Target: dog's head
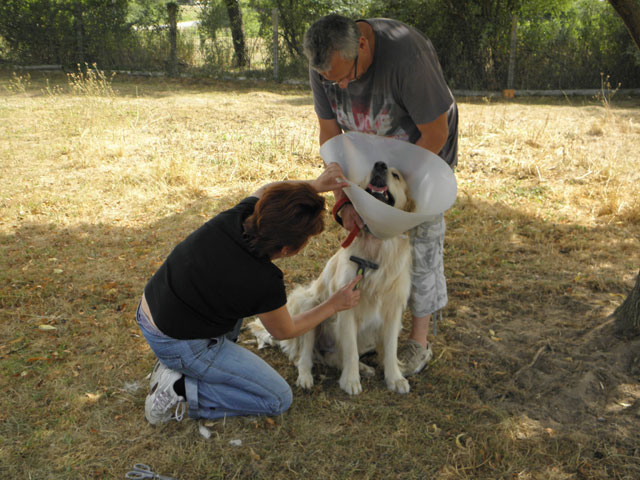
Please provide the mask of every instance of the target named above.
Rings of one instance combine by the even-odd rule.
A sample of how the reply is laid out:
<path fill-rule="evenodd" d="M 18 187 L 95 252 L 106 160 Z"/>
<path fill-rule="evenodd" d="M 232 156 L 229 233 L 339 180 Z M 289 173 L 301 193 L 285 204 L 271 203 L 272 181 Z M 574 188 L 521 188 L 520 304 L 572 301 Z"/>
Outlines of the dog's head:
<path fill-rule="evenodd" d="M 411 198 L 408 185 L 401 173 L 395 168 L 389 168 L 385 162 L 377 161 L 373 168 L 361 186 L 370 194 L 379 200 L 389 205 L 404 211 L 411 212 L 415 211 L 415 201 Z"/>

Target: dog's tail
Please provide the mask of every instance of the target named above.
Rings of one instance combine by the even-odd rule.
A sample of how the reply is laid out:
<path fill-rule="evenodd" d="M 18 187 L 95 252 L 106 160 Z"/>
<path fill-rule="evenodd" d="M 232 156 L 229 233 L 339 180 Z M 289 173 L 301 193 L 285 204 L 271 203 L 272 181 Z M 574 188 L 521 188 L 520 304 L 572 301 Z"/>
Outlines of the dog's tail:
<path fill-rule="evenodd" d="M 278 345 L 279 342 L 272 336 L 271 336 L 262 323 L 258 318 L 248 325 L 249 329 L 256 339 L 257 343 L 257 348 L 260 349 L 264 348 L 267 346 L 273 346 Z"/>
<path fill-rule="evenodd" d="M 278 346 L 292 361 L 297 357 L 300 344 L 299 339 L 278 340 L 269 333 L 259 319 L 256 319 L 248 325 L 251 332 L 255 337 L 258 350 L 270 346 Z"/>

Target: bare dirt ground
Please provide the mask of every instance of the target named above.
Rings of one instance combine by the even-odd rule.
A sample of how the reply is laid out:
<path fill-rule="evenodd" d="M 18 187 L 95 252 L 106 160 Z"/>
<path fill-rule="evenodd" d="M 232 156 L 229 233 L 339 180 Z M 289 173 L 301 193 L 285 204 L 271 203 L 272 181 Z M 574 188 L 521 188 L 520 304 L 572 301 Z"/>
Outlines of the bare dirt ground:
<path fill-rule="evenodd" d="M 458 272 L 450 272 L 451 303 L 445 313 L 441 336 L 435 338 L 440 352 L 456 368 L 470 373 L 474 380 L 479 404 L 501 409 L 516 420 L 515 438 L 549 437 L 560 442 L 569 439 L 576 451 L 575 455 L 584 459 L 577 468 L 576 478 L 638 478 L 640 470 L 640 339 L 625 339 L 615 336 L 612 313 L 627 295 L 619 283 L 623 279 L 610 276 L 615 267 L 603 260 L 614 253 L 606 253 L 606 244 L 621 246 L 637 260 L 638 232 L 627 225 L 620 230 L 610 225 L 588 230 L 542 222 L 529 223 L 530 219 L 517 230 L 537 232 L 528 238 L 524 235 L 488 263 L 495 265 L 493 276 L 482 279 Z M 607 475 L 595 467 L 600 458 L 615 456 L 628 468 L 628 473 L 612 470 Z M 627 286 L 632 285 L 638 271 L 636 263 L 624 276 Z M 583 276 L 595 264 L 600 272 L 585 282 Z M 509 211 L 485 214 L 489 217 L 509 218 Z M 453 233 L 449 238 L 454 251 L 461 237 Z M 584 247 L 597 239 L 601 246 L 599 251 Z M 495 240 L 509 244 L 508 236 L 497 233 Z M 576 234 L 583 237 L 584 245 L 575 242 Z M 563 258 L 578 261 L 571 268 Z M 605 231 L 610 243 L 600 237 Z M 509 265 L 521 265 L 514 271 Z M 459 227 L 454 220 L 453 231 Z"/>

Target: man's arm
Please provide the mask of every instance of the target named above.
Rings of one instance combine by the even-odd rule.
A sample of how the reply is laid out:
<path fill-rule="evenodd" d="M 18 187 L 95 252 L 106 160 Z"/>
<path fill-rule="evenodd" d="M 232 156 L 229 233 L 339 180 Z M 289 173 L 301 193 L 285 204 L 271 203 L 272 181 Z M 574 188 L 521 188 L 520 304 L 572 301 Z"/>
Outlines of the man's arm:
<path fill-rule="evenodd" d="M 336 119 L 324 119 L 318 118 L 320 131 L 319 138 L 320 147 L 328 140 L 342 133 L 342 130 L 338 123 Z"/>
<path fill-rule="evenodd" d="M 422 124 L 418 124 L 417 127 L 421 133 L 421 137 L 416 141 L 416 145 L 420 146 L 432 152 L 437 155 L 443 148 L 447 140 L 449 132 L 448 128 L 447 113 L 445 112 L 435 120 L 429 123 Z"/>

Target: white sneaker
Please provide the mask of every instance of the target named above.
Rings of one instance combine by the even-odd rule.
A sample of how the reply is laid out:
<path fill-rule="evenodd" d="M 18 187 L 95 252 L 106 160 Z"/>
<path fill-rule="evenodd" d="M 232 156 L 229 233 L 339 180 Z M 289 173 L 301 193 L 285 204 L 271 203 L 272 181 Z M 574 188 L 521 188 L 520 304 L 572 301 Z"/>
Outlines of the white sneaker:
<path fill-rule="evenodd" d="M 161 362 L 157 362 L 151 375 L 151 384 L 150 392 L 145 401 L 145 418 L 153 425 L 165 423 L 174 418 L 178 421 L 182 420 L 184 416 L 185 406 L 185 401 L 184 397 L 177 395 L 173 388 L 174 383 L 182 377 L 182 374 L 166 367 Z M 171 408 L 176 407 L 175 412 L 171 412 Z"/>
<path fill-rule="evenodd" d="M 161 360 L 156 360 L 156 363 L 155 363 L 151 373 L 149 374 L 150 382 L 150 389 L 152 389 L 153 385 L 157 383 L 158 379 L 159 372 L 166 368 L 160 361 Z"/>

